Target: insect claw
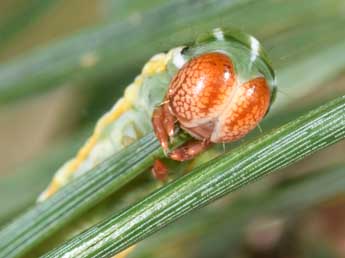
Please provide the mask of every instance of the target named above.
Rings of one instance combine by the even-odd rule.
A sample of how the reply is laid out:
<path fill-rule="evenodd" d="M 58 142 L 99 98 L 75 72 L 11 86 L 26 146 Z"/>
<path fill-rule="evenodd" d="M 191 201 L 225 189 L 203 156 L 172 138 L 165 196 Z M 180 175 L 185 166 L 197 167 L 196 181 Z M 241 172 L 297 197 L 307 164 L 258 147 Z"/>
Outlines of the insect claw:
<path fill-rule="evenodd" d="M 169 152 L 170 152 L 169 147 L 167 142 L 163 141 L 162 143 L 161 141 L 161 147 L 162 145 L 163 152 L 165 156 L 168 156 Z"/>
<path fill-rule="evenodd" d="M 172 136 L 169 137 L 169 141 L 172 145 L 174 142 L 174 137 Z"/>
<path fill-rule="evenodd" d="M 163 148 L 163 152 L 165 157 L 168 157 L 170 152 L 170 150 L 168 149 Z"/>
<path fill-rule="evenodd" d="M 174 137 L 175 131 L 174 133 L 174 128 L 172 128 L 168 131 L 168 135 L 170 139 L 171 141 Z"/>

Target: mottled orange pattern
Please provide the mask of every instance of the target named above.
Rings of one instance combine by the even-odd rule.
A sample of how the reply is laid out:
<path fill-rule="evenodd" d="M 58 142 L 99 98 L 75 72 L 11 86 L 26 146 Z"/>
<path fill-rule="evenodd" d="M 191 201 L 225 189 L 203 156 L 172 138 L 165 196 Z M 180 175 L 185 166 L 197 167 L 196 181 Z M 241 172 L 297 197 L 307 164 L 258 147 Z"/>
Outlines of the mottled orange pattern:
<path fill-rule="evenodd" d="M 200 125 L 217 117 L 226 104 L 226 99 L 230 96 L 235 80 L 235 74 L 234 67 L 230 59 L 227 55 L 217 52 L 211 52 L 195 57 L 183 66 L 175 76 L 170 84 L 167 97 L 169 101 L 172 112 L 184 125 L 190 127 Z"/>
<path fill-rule="evenodd" d="M 257 126 L 268 110 L 270 103 L 270 89 L 264 77 L 259 76 L 251 80 L 244 82 L 235 73 L 235 69 L 230 57 L 217 51 L 200 55 L 192 59 L 183 66 L 171 81 L 168 92 L 163 103 L 154 110 L 152 120 L 154 131 L 165 152 L 172 159 L 180 161 L 191 159 L 213 143 L 222 143 L 234 141 L 240 139 Z M 179 126 L 192 135 L 195 139 L 172 151 L 169 150 L 169 142 L 173 141 L 175 119 L 179 124 Z M 161 166 L 153 166 L 155 174 L 160 175 L 158 170 Z"/>
<path fill-rule="evenodd" d="M 227 55 L 217 52 L 211 52 L 195 57 L 183 66 L 171 81 L 167 97 L 172 114 L 176 117 L 182 128 L 198 139 L 208 139 L 212 142 L 227 142 L 236 140 L 242 137 L 255 127 L 263 117 L 269 107 L 270 95 L 269 88 L 266 83 L 266 81 L 262 76 L 242 84 L 238 82 L 232 62 Z"/>
<path fill-rule="evenodd" d="M 210 140 L 213 142 L 228 142 L 236 140 L 244 136 L 257 126 L 258 124 L 264 116 L 268 109 L 270 101 L 270 92 L 265 79 L 261 77 L 249 81 L 238 86 L 234 95 L 229 101 L 229 105 L 219 118 L 219 122 L 214 130 L 220 130 L 213 136 L 215 138 Z"/>

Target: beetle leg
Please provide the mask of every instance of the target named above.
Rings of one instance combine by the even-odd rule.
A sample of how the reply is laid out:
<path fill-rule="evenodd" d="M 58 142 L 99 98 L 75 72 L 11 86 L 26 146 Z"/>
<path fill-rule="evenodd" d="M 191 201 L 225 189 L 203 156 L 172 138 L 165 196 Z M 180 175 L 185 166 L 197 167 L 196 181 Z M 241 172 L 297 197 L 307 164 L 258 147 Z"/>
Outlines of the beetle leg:
<path fill-rule="evenodd" d="M 163 124 L 165 128 L 165 130 L 168 135 L 171 141 L 174 134 L 174 130 L 175 118 L 171 112 L 170 111 L 169 106 L 169 102 L 167 101 L 166 100 L 162 107 L 163 109 L 164 116 L 164 120 Z"/>
<path fill-rule="evenodd" d="M 153 127 L 155 134 L 159 141 L 165 153 L 169 152 L 168 151 L 168 149 L 169 137 L 171 142 L 174 135 L 174 130 L 175 118 L 171 112 L 170 113 L 169 105 L 169 101 L 167 100 L 162 103 L 162 104 L 155 108 L 154 113 L 153 111 L 152 121 Z"/>
<path fill-rule="evenodd" d="M 164 151 L 166 154 L 168 151 L 168 135 L 165 129 L 164 122 L 164 113 L 163 106 L 159 106 L 155 108 L 155 109 L 152 116 L 152 123 L 154 131 L 154 132 Z"/>
<path fill-rule="evenodd" d="M 198 141 L 200 140 L 191 140 L 186 143 L 180 147 L 172 151 L 169 155 L 171 159 L 179 161 L 183 161 L 188 160 L 193 158 L 211 145 L 211 142 L 208 140 Z"/>
<path fill-rule="evenodd" d="M 168 170 L 164 163 L 161 160 L 157 159 L 156 161 L 155 159 L 153 166 L 151 170 L 153 177 L 160 181 L 166 181 L 168 177 Z"/>

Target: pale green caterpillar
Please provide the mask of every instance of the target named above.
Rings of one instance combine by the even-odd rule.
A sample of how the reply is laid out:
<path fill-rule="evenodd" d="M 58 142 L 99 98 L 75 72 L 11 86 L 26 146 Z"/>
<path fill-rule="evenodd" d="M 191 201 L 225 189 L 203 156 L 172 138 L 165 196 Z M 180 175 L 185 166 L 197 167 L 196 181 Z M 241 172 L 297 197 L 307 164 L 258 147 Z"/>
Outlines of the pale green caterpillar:
<path fill-rule="evenodd" d="M 172 78 L 181 67 L 192 58 L 204 53 L 217 51 L 227 54 L 233 61 L 236 72 L 241 80 L 245 80 L 257 76 L 263 76 L 267 81 L 271 89 L 272 101 L 274 97 L 276 84 L 273 70 L 267 57 L 258 41 L 253 37 L 236 30 L 222 30 L 218 28 L 198 39 L 193 45 L 185 47 L 179 47 L 172 49 L 166 53 L 155 54 L 144 66 L 140 75 L 136 77 L 133 83 L 129 85 L 125 91 L 124 96 L 114 105 L 112 109 L 102 116 L 97 123 L 94 132 L 74 158 L 64 164 L 57 172 L 48 188 L 40 195 L 39 201 L 43 201 L 56 192 L 73 178 L 78 176 L 91 169 L 104 160 L 129 144 L 152 130 L 151 122 L 151 118 L 154 107 L 160 104 L 168 88 L 170 82 Z"/>

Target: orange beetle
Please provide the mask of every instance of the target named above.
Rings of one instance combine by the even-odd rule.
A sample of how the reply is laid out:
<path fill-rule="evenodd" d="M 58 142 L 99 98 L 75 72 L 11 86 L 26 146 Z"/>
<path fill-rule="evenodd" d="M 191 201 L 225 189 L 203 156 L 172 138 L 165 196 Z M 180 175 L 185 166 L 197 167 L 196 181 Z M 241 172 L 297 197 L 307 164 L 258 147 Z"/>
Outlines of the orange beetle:
<path fill-rule="evenodd" d="M 246 81 L 241 81 L 234 68 L 233 62 L 229 56 L 220 52 L 210 52 L 196 56 L 183 65 L 170 82 L 168 90 L 163 103 L 154 110 L 152 120 L 154 131 L 162 147 L 171 159 L 182 161 L 191 159 L 205 149 L 212 143 L 228 143 L 242 138 L 258 125 L 269 109 L 271 98 L 271 92 L 266 80 L 262 75 Z M 176 120 L 181 128 L 190 134 L 194 138 L 180 147 L 168 153 L 168 142 L 174 135 L 174 125 Z M 161 179 L 165 178 L 163 164 L 159 161 L 155 161 L 153 171 Z"/>

